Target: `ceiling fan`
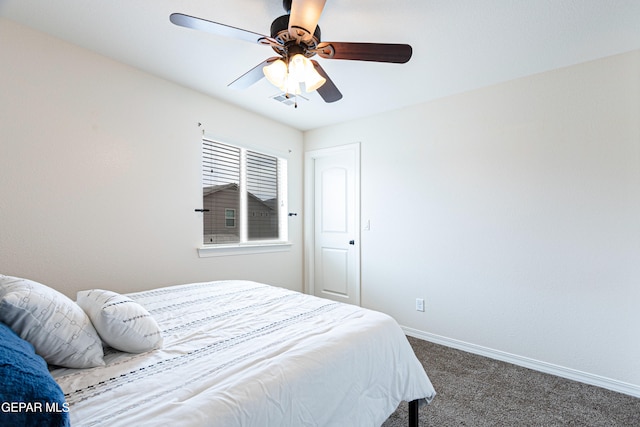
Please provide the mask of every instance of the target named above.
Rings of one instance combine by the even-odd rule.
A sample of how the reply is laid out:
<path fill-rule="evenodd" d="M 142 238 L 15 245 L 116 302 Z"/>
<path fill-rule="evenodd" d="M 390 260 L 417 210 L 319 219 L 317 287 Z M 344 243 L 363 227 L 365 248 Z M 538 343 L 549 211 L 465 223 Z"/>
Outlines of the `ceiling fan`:
<path fill-rule="evenodd" d="M 299 94 L 303 86 L 307 92 L 316 90 L 326 103 L 330 103 L 342 99 L 341 93 L 317 61 L 308 59 L 318 54 L 321 58 L 394 63 L 406 63 L 412 57 L 412 47 L 407 44 L 344 42 L 322 42 L 320 28 L 317 24 L 324 7 L 326 0 L 283 0 L 283 6 L 287 14 L 277 18 L 271 23 L 270 37 L 260 34 L 215 22 L 179 13 L 170 14 L 170 21 L 175 25 L 208 32 L 218 35 L 270 46 L 279 56 L 271 57 L 262 62 L 232 82 L 227 86 L 237 89 L 245 89 L 266 76 L 269 81 L 287 94 Z"/>

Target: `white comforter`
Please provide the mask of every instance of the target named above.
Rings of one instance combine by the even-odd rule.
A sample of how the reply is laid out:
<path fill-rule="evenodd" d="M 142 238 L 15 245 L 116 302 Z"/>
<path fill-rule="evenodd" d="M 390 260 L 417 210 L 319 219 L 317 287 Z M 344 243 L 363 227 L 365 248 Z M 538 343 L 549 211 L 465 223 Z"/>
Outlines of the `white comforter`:
<path fill-rule="evenodd" d="M 106 352 L 107 366 L 83 370 L 59 369 L 51 372 L 65 393 L 73 426 L 257 426 L 363 426 L 368 427 L 380 425 L 403 400 L 423 399 L 427 402 L 433 398 L 435 391 L 397 323 L 384 314 L 257 283 L 244 281 L 225 281 L 175 286 L 127 295 L 146 308 L 158 322 L 163 332 L 164 344 L 162 349 L 136 355 L 111 351 Z"/>

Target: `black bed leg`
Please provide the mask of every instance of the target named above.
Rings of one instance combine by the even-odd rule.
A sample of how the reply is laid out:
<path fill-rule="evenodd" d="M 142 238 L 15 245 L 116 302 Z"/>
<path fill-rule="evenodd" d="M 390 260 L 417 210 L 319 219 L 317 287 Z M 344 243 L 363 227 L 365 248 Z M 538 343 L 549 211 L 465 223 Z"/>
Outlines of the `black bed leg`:
<path fill-rule="evenodd" d="M 418 400 L 413 400 L 408 403 L 408 413 L 409 417 L 408 422 L 409 427 L 418 427 L 419 414 L 418 410 L 419 406 L 418 404 Z"/>

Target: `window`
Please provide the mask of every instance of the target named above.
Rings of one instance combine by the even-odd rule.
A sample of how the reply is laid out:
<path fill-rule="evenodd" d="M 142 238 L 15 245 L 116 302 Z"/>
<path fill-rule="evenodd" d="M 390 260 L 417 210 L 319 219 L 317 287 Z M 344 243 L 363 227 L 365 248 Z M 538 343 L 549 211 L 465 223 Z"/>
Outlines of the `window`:
<path fill-rule="evenodd" d="M 225 227 L 230 228 L 235 228 L 236 226 L 236 209 L 225 209 Z"/>
<path fill-rule="evenodd" d="M 202 152 L 203 204 L 203 244 L 208 245 L 231 245 L 275 243 L 284 243 L 287 239 L 286 177 L 286 160 L 270 154 L 218 142 L 203 138 Z"/>

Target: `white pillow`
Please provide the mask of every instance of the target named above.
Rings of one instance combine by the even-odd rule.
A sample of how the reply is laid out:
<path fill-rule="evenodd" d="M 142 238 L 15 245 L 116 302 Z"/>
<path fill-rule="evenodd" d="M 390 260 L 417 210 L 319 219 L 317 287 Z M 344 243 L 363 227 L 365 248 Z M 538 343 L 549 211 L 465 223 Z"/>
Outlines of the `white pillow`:
<path fill-rule="evenodd" d="M 38 354 L 50 364 L 71 368 L 86 368 L 104 365 L 102 341 L 84 311 L 69 298 L 57 291 L 42 284 L 22 278 L 0 275 L 0 320 L 10 327 L 23 339 L 31 343 Z"/>
<path fill-rule="evenodd" d="M 103 341 L 110 346 L 118 350 L 131 353 L 141 353 L 161 347 L 163 341 L 160 329 L 156 321 L 146 309 L 128 297 L 112 291 L 97 289 L 81 291 L 77 293 L 77 303 L 88 315 Z"/>

